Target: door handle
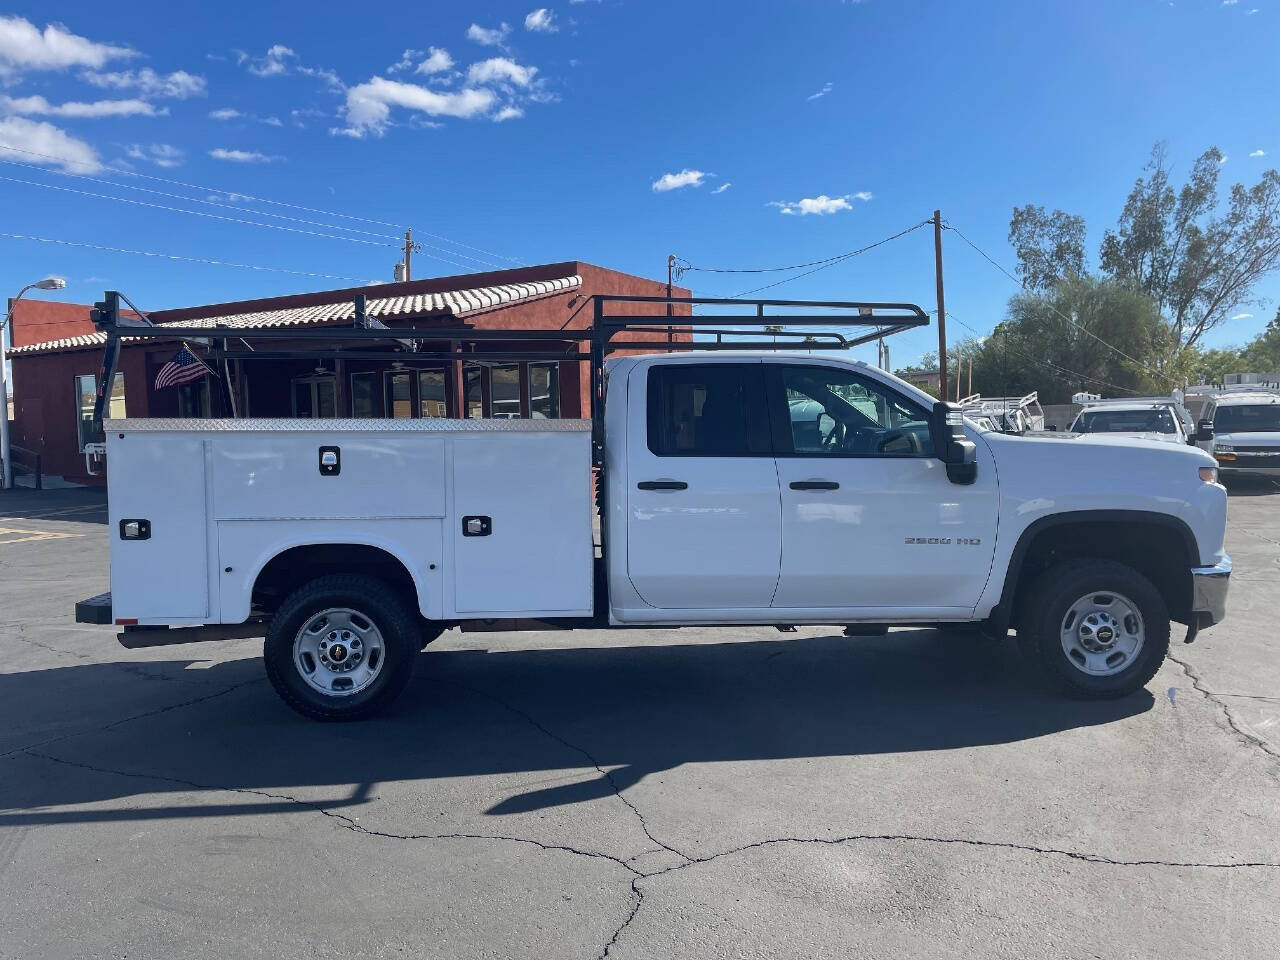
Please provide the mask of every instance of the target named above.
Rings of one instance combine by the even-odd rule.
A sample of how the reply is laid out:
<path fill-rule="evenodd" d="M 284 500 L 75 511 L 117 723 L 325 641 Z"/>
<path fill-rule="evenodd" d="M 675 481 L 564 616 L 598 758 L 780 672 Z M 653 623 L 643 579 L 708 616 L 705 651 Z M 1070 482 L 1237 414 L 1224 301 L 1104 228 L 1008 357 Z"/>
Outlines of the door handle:
<path fill-rule="evenodd" d="M 649 481 L 642 481 L 637 484 L 637 488 L 641 490 L 685 490 L 688 486 L 687 482 L 674 480 L 651 480 Z"/>
<path fill-rule="evenodd" d="M 820 480 L 810 480 L 808 481 L 795 481 L 790 483 L 790 488 L 794 490 L 835 490 L 839 489 L 839 482 Z"/>

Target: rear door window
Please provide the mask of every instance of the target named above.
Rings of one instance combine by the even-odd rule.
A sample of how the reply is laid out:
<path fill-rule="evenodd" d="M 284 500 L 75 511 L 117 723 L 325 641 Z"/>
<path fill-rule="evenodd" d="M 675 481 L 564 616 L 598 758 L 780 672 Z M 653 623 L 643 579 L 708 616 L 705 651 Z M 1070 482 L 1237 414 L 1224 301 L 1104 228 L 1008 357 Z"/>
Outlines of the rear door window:
<path fill-rule="evenodd" d="M 648 446 L 653 455 L 666 457 L 742 457 L 771 455 L 764 399 L 763 379 L 760 364 L 717 363 L 713 364 L 675 364 L 655 366 L 648 373 Z"/>

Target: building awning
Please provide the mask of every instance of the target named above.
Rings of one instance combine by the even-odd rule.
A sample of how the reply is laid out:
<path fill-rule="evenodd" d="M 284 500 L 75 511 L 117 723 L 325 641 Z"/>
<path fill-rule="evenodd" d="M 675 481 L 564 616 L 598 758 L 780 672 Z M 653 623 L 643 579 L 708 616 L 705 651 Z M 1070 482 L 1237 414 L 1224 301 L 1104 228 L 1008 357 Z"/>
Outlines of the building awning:
<path fill-rule="evenodd" d="M 378 287 L 370 287 L 366 297 L 366 314 L 380 320 L 449 316 L 461 319 L 476 314 L 504 308 L 581 288 L 583 278 L 577 274 L 567 277 L 380 298 L 372 295 Z M 341 301 L 257 312 L 226 314 L 211 313 L 205 316 L 174 321 L 173 325 L 185 327 L 294 327 L 351 324 L 355 317 L 354 299 L 348 297 Z M 105 333 L 95 332 L 15 348 L 9 351 L 11 356 L 57 352 L 102 345 L 106 339 Z M 121 341 L 128 342 L 140 339 L 123 336 Z"/>

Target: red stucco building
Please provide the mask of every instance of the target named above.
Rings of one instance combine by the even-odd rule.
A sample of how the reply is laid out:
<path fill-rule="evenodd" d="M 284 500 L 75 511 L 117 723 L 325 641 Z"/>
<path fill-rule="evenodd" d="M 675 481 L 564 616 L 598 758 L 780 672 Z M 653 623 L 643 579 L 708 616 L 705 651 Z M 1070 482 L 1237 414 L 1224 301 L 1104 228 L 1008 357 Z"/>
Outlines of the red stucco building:
<path fill-rule="evenodd" d="M 361 360 L 361 351 L 395 349 L 398 341 L 308 343 L 311 349 L 341 349 L 342 359 L 322 361 L 294 359 L 234 361 L 229 372 L 230 394 L 212 377 L 156 391 L 155 374 L 180 348 L 177 340 L 153 339 L 123 343 L 109 416 L 150 417 L 232 416 L 265 417 L 581 417 L 589 415 L 589 366 L 580 360 L 510 360 L 512 353 L 582 350 L 571 333 L 593 325 L 593 295 L 666 296 L 666 284 L 576 261 L 514 269 L 149 312 L 156 325 L 270 327 L 352 326 L 355 319 L 354 296 L 364 294 L 369 317 L 390 327 L 496 330 L 565 329 L 565 341 L 501 341 L 425 343 L 427 350 L 463 350 L 464 360 L 417 359 L 409 349 L 397 360 Z M 102 482 L 87 472 L 83 445 L 99 438 L 90 435 L 92 405 L 105 337 L 94 331 L 87 305 L 23 300 L 13 317 L 12 384 L 14 415 L 12 443 L 41 455 L 43 471 L 76 482 Z M 664 317 L 663 305 L 610 304 L 610 313 Z M 301 341 L 261 340 L 253 348 L 277 351 L 301 345 Z M 654 339 L 654 335 L 623 333 L 614 340 Z M 689 296 L 687 289 L 672 288 L 672 296 Z M 688 315 L 688 307 L 680 304 L 674 314 Z M 485 354 L 502 355 L 502 360 L 485 360 Z"/>

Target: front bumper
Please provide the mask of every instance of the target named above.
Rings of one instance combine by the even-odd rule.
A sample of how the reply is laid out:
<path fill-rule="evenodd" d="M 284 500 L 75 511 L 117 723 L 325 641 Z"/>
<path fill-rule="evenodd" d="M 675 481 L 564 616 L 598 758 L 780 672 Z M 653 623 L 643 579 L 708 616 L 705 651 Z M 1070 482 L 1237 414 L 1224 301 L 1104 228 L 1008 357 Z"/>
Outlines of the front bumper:
<path fill-rule="evenodd" d="M 1226 615 L 1226 601 L 1232 565 L 1230 556 L 1225 554 L 1219 562 L 1211 566 L 1198 567 L 1192 568 L 1193 597 L 1191 610 L 1197 627 L 1209 626 L 1220 622 Z"/>

